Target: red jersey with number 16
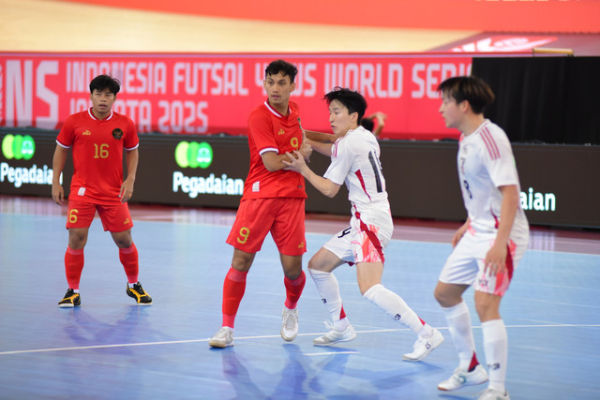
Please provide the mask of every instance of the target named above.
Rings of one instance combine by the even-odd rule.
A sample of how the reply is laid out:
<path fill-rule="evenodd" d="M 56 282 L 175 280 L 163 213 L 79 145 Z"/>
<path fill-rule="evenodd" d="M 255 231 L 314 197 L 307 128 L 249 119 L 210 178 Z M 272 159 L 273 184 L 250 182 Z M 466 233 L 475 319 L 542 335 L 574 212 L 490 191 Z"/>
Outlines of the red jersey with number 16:
<path fill-rule="evenodd" d="M 250 154 L 250 168 L 245 183 L 243 199 L 292 197 L 293 198 L 306 198 L 304 177 L 294 171 L 280 170 L 271 172 L 266 169 L 262 161 L 261 155 L 266 152 L 272 151 L 278 154 L 299 150 L 302 143 L 303 135 L 300 125 L 297 104 L 289 102 L 289 111 L 287 116 L 283 116 L 266 102 L 257 108 L 249 115 L 249 128 L 248 139 Z"/>
<path fill-rule="evenodd" d="M 102 120 L 97 119 L 90 110 L 69 115 L 57 137 L 57 144 L 65 148 L 72 148 L 74 171 L 71 183 L 69 198 L 73 200 L 84 201 L 105 205 L 120 204 L 119 194 L 123 179 L 123 150 L 133 150 L 140 146 L 136 128 L 132 120 L 124 115 L 113 112 L 106 118 Z"/>

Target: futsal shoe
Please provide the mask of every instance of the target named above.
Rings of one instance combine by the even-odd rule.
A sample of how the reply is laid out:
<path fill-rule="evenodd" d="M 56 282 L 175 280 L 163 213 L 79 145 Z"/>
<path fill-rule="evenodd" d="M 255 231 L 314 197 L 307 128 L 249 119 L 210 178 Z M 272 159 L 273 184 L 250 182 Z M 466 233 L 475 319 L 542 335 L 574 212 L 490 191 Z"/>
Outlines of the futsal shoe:
<path fill-rule="evenodd" d="M 289 342 L 294 340 L 298 333 L 298 313 L 297 309 L 289 309 L 284 306 L 282 313 L 282 323 L 280 332 L 281 336 L 284 340 Z"/>
<path fill-rule="evenodd" d="M 138 304 L 143 305 L 152 305 L 152 299 L 148 293 L 144 290 L 140 282 L 136 282 L 131 289 L 128 284 L 126 291 L 127 295 L 135 299 Z"/>
<path fill-rule="evenodd" d="M 66 292 L 62 300 L 58 302 L 59 307 L 62 308 L 72 308 L 78 306 L 80 306 L 81 302 L 80 294 L 79 293 L 75 293 L 73 289 L 69 288 Z"/>
<path fill-rule="evenodd" d="M 356 338 L 357 335 L 353 327 L 348 323 L 345 329 L 341 330 L 335 329 L 333 325 L 328 321 L 326 321 L 325 324 L 330 329 L 325 335 L 318 337 L 313 340 L 313 345 L 318 346 L 327 346 L 337 344 L 335 343 L 350 341 Z"/>
<path fill-rule="evenodd" d="M 227 326 L 223 326 L 217 332 L 209 341 L 209 346 L 215 348 L 225 348 L 233 345 L 233 328 Z"/>
<path fill-rule="evenodd" d="M 488 375 L 484 367 L 479 364 L 470 372 L 459 368 L 455 369 L 453 375 L 448 379 L 442 382 L 438 385 L 438 389 L 442 391 L 451 391 L 459 389 L 465 386 L 477 385 L 482 384 L 488 381 Z"/>
<path fill-rule="evenodd" d="M 409 353 L 403 355 L 403 359 L 407 361 L 420 361 L 427 357 L 428 355 L 444 341 L 444 338 L 440 331 L 434 328 L 433 329 L 433 333 L 429 336 L 419 336 L 413 346 L 413 351 Z"/>
<path fill-rule="evenodd" d="M 481 395 L 478 399 L 479 400 L 510 400 L 510 398 L 508 394 L 508 392 L 504 391 L 505 392 L 498 391 L 494 389 L 488 388 Z"/>

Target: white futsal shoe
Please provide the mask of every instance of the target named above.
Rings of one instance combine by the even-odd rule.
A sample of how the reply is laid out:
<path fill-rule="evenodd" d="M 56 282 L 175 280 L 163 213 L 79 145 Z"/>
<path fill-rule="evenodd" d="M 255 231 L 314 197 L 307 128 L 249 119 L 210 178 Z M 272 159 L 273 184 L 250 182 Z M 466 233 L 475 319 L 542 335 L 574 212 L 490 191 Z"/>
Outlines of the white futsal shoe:
<path fill-rule="evenodd" d="M 325 323 L 326 327 L 330 329 L 325 335 L 318 337 L 313 340 L 313 344 L 316 346 L 327 346 L 337 344 L 335 343 L 350 341 L 356 338 L 357 335 L 353 327 L 348 323 L 345 329 L 341 330 L 335 329 L 332 323 L 326 320 Z"/>
<path fill-rule="evenodd" d="M 225 348 L 233 345 L 233 328 L 227 326 L 223 326 L 217 332 L 209 341 L 209 346 L 216 348 Z"/>
<path fill-rule="evenodd" d="M 488 381 L 488 375 L 485 369 L 482 365 L 477 365 L 473 371 L 469 372 L 463 369 L 456 368 L 452 376 L 438 385 L 438 389 L 444 391 L 451 391 L 459 389 L 465 386 L 477 385 L 482 384 Z"/>
<path fill-rule="evenodd" d="M 488 388 L 481 395 L 478 399 L 479 400 L 510 400 L 510 398 L 508 394 L 508 392 L 504 391 L 505 392 L 498 391 L 494 389 Z"/>
<path fill-rule="evenodd" d="M 428 336 L 419 336 L 413 346 L 413 351 L 409 353 L 403 355 L 403 359 L 407 361 L 420 361 L 427 357 L 428 355 L 444 341 L 444 338 L 440 331 L 432 327 L 433 333 Z"/>
<path fill-rule="evenodd" d="M 284 340 L 289 342 L 294 340 L 298 333 L 298 313 L 297 309 L 289 309 L 284 306 L 282 313 L 282 323 L 280 332 L 281 336 Z"/>

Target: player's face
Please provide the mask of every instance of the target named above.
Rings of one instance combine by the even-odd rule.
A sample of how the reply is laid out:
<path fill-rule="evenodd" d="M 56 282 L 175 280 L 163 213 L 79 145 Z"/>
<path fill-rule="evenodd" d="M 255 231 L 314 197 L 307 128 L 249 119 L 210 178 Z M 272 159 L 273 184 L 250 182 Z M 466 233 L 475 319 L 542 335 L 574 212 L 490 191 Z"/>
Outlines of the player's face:
<path fill-rule="evenodd" d="M 289 76 L 280 72 L 276 74 L 267 76 L 264 81 L 264 87 L 268 96 L 269 104 L 274 107 L 280 111 L 286 112 L 288 110 L 279 110 L 281 108 L 287 109 L 291 93 L 295 90 L 295 83 L 292 83 Z"/>
<path fill-rule="evenodd" d="M 462 120 L 463 113 L 461 110 L 461 105 L 457 103 L 455 99 L 448 93 L 442 93 L 442 102 L 439 111 L 444 119 L 445 123 L 448 128 L 459 128 L 460 124 Z"/>
<path fill-rule="evenodd" d="M 330 118 L 329 118 L 331 127 L 334 134 L 344 134 L 350 130 L 357 128 L 358 112 L 350 113 L 347 107 L 337 100 L 333 100 L 329 105 Z"/>
<path fill-rule="evenodd" d="M 108 89 L 101 90 L 95 89 L 91 94 L 91 99 L 92 103 L 93 111 L 96 116 L 103 117 L 109 114 L 112 107 L 116 99 L 116 95 L 107 88 Z"/>

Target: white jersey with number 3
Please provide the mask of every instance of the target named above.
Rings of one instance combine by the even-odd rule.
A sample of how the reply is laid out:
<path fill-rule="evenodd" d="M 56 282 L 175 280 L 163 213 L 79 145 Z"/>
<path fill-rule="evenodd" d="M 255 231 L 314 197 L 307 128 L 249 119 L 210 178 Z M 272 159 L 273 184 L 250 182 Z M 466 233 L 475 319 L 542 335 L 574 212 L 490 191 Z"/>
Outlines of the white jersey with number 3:
<path fill-rule="evenodd" d="M 516 185 L 520 192 L 520 185 L 515 162 L 510 143 L 504 131 L 497 125 L 486 119 L 472 134 L 461 136 L 457 158 L 459 176 L 465 207 L 468 212 L 471 226 L 475 231 L 483 233 L 492 233 L 497 231 L 500 215 L 502 195 L 498 187 L 508 185 Z M 523 211 L 519 205 L 513 226 L 513 233 L 524 233 L 528 231 L 528 224 Z"/>

